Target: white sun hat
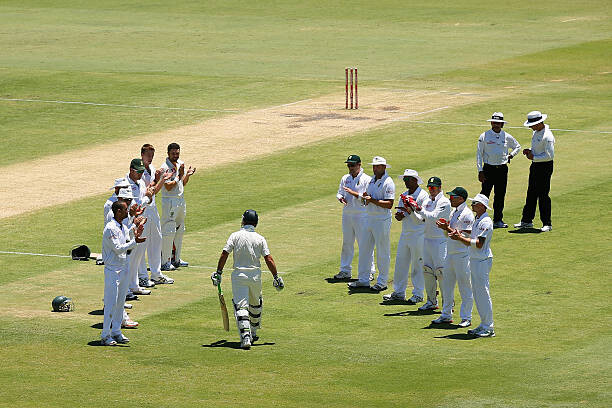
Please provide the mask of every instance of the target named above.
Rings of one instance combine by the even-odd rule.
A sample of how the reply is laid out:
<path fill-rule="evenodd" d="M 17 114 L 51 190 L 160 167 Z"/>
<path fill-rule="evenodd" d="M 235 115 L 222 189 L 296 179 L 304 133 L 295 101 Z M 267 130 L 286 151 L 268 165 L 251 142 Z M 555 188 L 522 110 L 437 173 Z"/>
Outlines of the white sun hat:
<path fill-rule="evenodd" d="M 131 185 L 125 177 L 121 177 L 123 178 L 119 178 L 115 179 L 114 186 L 109 189 L 112 190 L 119 187 L 123 188 L 124 187 L 128 187 Z"/>
<path fill-rule="evenodd" d="M 524 124 L 525 127 L 529 127 L 545 121 L 547 119 L 547 115 L 543 114 L 539 111 L 530 111 L 527 116 L 527 120 Z"/>
<path fill-rule="evenodd" d="M 375 156 L 370 164 L 373 165 L 385 165 L 387 169 L 388 168 L 391 168 L 391 165 L 387 164 L 386 159 L 380 156 Z"/>
<path fill-rule="evenodd" d="M 487 122 L 491 122 L 508 123 L 508 122 L 504 120 L 504 116 L 502 112 L 494 112 L 491 117 L 491 119 L 488 119 Z"/>
<path fill-rule="evenodd" d="M 474 202 L 478 202 L 482 204 L 488 209 L 492 209 L 488 206 L 489 202 L 489 198 L 487 197 L 483 194 L 477 194 L 476 196 L 472 198 L 467 198 L 470 200 Z"/>
<path fill-rule="evenodd" d="M 120 189 L 118 194 L 117 197 L 122 198 L 130 199 L 134 199 L 133 193 L 131 187 L 129 186 Z"/>
<path fill-rule="evenodd" d="M 403 180 L 404 177 L 411 177 L 416 178 L 418 184 L 422 184 L 424 182 L 423 181 L 419 176 L 417 171 L 415 170 L 409 169 L 405 169 L 404 173 L 403 174 L 398 176 L 398 178 Z"/>

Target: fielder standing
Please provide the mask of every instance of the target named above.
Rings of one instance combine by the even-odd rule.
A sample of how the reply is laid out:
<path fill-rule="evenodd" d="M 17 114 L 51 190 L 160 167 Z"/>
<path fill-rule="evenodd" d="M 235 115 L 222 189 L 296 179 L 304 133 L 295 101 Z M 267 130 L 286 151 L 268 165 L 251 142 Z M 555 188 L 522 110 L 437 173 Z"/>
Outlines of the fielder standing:
<path fill-rule="evenodd" d="M 539 204 L 540 219 L 543 225 L 541 232 L 547 232 L 552 230 L 551 213 L 551 201 L 549 196 L 550 186 L 550 182 L 553 171 L 554 147 L 555 139 L 548 125 L 542 123 L 547 119 L 547 115 L 537 111 L 532 111 L 527 116 L 527 120 L 523 125 L 529 127 L 533 130 L 531 149 L 524 149 L 523 153 L 532 163 L 530 167 L 528 188 L 525 205 L 523 209 L 521 222 L 514 226 L 518 228 L 532 228 L 536 209 L 536 203 Z"/>
<path fill-rule="evenodd" d="M 248 210 L 243 213 L 240 230 L 231 234 L 219 258 L 217 270 L 211 276 L 214 287 L 221 283 L 223 269 L 230 253 L 233 252 L 233 266 L 234 270 L 231 277 L 232 285 L 234 312 L 241 341 L 241 348 L 249 349 L 253 341 L 258 340 L 257 331 L 261 326 L 261 318 L 263 302 L 262 295 L 261 266 L 259 258 L 263 257 L 274 278 L 273 285 L 279 291 L 284 288 L 283 279 L 278 275 L 276 266 L 268 248 L 265 238 L 255 231 L 258 221 L 258 216 L 255 210 Z"/>
<path fill-rule="evenodd" d="M 455 283 L 457 283 L 461 297 L 461 304 L 460 313 L 461 321 L 458 327 L 470 327 L 472 318 L 473 299 L 470 275 L 469 256 L 469 250 L 462 242 L 451 240 L 447 244 L 447 255 L 442 284 L 444 296 L 442 312 L 440 317 L 432 321 L 433 324 L 452 323 L 452 315 L 454 303 L 454 297 Z M 449 221 L 439 219 L 436 224 L 441 229 L 449 234 L 459 231 L 465 238 L 470 236 L 474 220 L 474 216 L 471 210 L 467 207 L 466 202 L 468 195 L 467 191 L 462 187 L 457 187 L 449 193 L 452 210 Z"/>
<path fill-rule="evenodd" d="M 471 334 L 477 337 L 495 337 L 492 304 L 489 287 L 489 277 L 492 265 L 493 254 L 490 248 L 490 244 L 493 233 L 493 223 L 486 210 L 491 208 L 488 205 L 489 200 L 484 194 L 478 194 L 473 198 L 469 198 L 472 202 L 472 208 L 476 215 L 473 227 L 469 238 L 462 235 L 460 231 L 454 230 L 449 236 L 452 240 L 457 240 L 469 247 L 470 259 L 470 265 L 472 288 L 474 298 L 481 321 L 480 325 L 474 329 L 468 330 L 468 334 Z"/>
<path fill-rule="evenodd" d="M 162 235 L 162 261 L 161 271 L 173 270 L 178 267 L 185 267 L 189 264 L 180 259 L 185 228 L 186 206 L 184 198 L 184 187 L 188 182 L 191 175 L 197 170 L 190 167 L 185 171 L 184 162 L 179 159 L 180 155 L 180 146 L 176 143 L 170 143 L 167 149 L 168 156 L 165 162 L 160 168 L 165 172 L 173 172 L 174 176 L 165 182 L 162 192 L 162 215 L 161 219 Z M 173 245 L 175 249 L 175 258 L 172 264 L 172 255 Z"/>
<path fill-rule="evenodd" d="M 103 232 L 102 255 L 104 262 L 105 285 L 104 292 L 104 317 L 101 337 L 103 345 L 108 346 L 130 342 L 121 332 L 121 325 L 123 317 L 125 298 L 129 282 L 128 276 L 127 251 L 133 249 L 139 243 L 144 242 L 146 238 L 141 238 L 141 234 L 144 228 L 142 224 L 133 231 L 134 236 L 130 237 L 130 230 L 122 222 L 128 215 L 127 203 L 117 201 L 110 206 L 115 217 L 105 227 Z"/>
<path fill-rule="evenodd" d="M 359 246 L 366 228 L 367 218 L 366 208 L 361 199 L 361 195 L 365 192 L 370 181 L 371 177 L 364 173 L 361 164 L 361 158 L 357 155 L 350 155 L 345 162 L 347 165 L 349 173 L 343 176 L 340 182 L 337 197 L 338 201 L 343 204 L 342 221 L 342 226 L 343 238 L 341 256 L 340 269 L 339 273 L 334 276 L 335 279 L 351 279 L 352 275 L 352 262 L 354 255 L 354 249 L 355 239 Z M 370 280 L 372 280 L 375 270 L 372 253 L 371 272 Z"/>
<path fill-rule="evenodd" d="M 477 153 L 478 180 L 482 183 L 481 193 L 489 197 L 493 188 L 495 192 L 495 196 L 493 204 L 494 212 L 494 228 L 507 228 L 508 226 L 503 220 L 503 215 L 504 203 L 507 185 L 508 169 L 508 165 L 511 159 L 519 153 L 521 147 L 514 137 L 502 130 L 505 123 L 503 113 L 499 112 L 495 112 L 487 121 L 491 123 L 491 129 L 481 134 L 478 140 Z"/>
<path fill-rule="evenodd" d="M 375 156 L 372 162 L 374 177 L 372 177 L 362 198 L 366 202 L 367 222 L 362 245 L 359 252 L 358 273 L 358 280 L 348 284 L 349 288 L 368 287 L 371 270 L 371 254 L 376 246 L 376 259 L 379 273 L 377 282 L 370 289 L 379 292 L 387 289 L 387 282 L 389 274 L 390 260 L 390 243 L 391 211 L 395 196 L 395 185 L 387 173 L 386 169 L 391 167 L 383 157 Z"/>
<path fill-rule="evenodd" d="M 402 223 L 402 232 L 398 243 L 393 284 L 395 290 L 390 294 L 383 295 L 383 301 L 404 300 L 408 281 L 408 273 L 411 267 L 411 279 L 413 287 L 412 296 L 408 302 L 414 304 L 421 302 L 423 298 L 424 287 L 423 268 L 423 251 L 425 218 L 414 211 L 412 207 L 418 208 L 424 205 L 428 194 L 418 186 L 423 182 L 416 171 L 411 169 L 406 169 L 404 174 L 399 177 L 404 181 L 407 191 L 401 194 L 395 218 Z"/>
<path fill-rule="evenodd" d="M 437 280 L 442 280 L 447 248 L 447 237 L 445 233 L 437 227 L 436 223 L 438 219 L 442 218 L 448 220 L 451 209 L 450 201 L 445 197 L 441 188 L 442 184 L 441 179 L 437 177 L 431 177 L 428 181 L 429 196 L 425 202 L 425 204 L 419 212 L 425 219 L 423 262 L 425 289 L 427 296 L 427 302 L 418 309 L 422 311 L 438 309 L 437 294 Z M 440 289 L 444 299 L 444 293 L 440 284 Z"/>

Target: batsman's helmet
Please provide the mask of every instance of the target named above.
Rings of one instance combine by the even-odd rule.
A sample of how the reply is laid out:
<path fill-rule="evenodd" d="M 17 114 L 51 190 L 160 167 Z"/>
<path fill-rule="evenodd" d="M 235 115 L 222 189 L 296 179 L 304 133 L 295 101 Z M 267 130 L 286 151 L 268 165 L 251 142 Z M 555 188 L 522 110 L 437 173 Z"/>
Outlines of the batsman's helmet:
<path fill-rule="evenodd" d="M 242 221 L 243 225 L 250 225 L 257 226 L 258 222 L 258 215 L 256 211 L 252 209 L 249 209 L 244 212 L 242 216 Z"/>
<path fill-rule="evenodd" d="M 73 310 L 74 310 L 74 304 L 72 301 L 72 299 L 65 296 L 58 296 L 53 299 L 52 303 L 52 307 L 54 312 L 69 312 Z"/>

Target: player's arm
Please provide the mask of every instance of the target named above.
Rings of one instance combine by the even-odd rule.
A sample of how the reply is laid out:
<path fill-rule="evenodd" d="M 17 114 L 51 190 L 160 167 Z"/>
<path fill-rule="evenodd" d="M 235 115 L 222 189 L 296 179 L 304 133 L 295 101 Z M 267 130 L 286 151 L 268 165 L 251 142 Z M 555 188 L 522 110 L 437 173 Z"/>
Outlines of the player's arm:
<path fill-rule="evenodd" d="M 188 182 L 191 176 L 192 175 L 196 172 L 196 168 L 194 166 L 192 169 L 191 165 L 185 173 L 182 179 L 183 185 L 183 186 L 187 185 Z"/>
<path fill-rule="evenodd" d="M 275 262 L 271 254 L 264 256 L 264 259 L 268 268 L 274 277 L 275 278 L 276 278 L 278 274 L 276 264 L 275 266 Z"/>
<path fill-rule="evenodd" d="M 222 275 L 223 269 L 227 261 L 229 254 L 229 252 L 224 249 L 221 254 L 218 263 L 216 272 L 212 272 L 211 278 L 213 285 L 216 286 L 220 284 Z"/>
<path fill-rule="evenodd" d="M 516 139 L 512 136 L 507 134 L 508 139 L 509 139 L 508 143 L 508 147 L 513 150 L 509 153 L 508 161 L 514 157 L 520 152 L 521 146 Z"/>
<path fill-rule="evenodd" d="M 468 237 L 462 235 L 460 231 L 455 230 L 449 234 L 450 238 L 461 242 L 465 245 L 469 247 L 470 246 L 474 246 L 479 249 L 483 247 L 487 237 L 482 236 L 472 239 Z"/>

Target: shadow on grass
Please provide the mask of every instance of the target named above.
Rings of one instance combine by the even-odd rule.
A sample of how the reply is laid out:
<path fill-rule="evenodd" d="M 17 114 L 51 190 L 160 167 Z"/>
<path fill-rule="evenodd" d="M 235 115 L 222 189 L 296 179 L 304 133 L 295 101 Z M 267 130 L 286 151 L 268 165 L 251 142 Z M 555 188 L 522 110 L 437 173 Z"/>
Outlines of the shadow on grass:
<path fill-rule="evenodd" d="M 90 326 L 91 328 L 96 329 L 102 329 L 103 327 L 103 323 L 101 322 L 97 323 L 96 323 Z"/>
<path fill-rule="evenodd" d="M 99 309 L 97 310 L 93 310 L 88 313 L 90 315 L 103 315 L 104 313 L 104 309 Z"/>
<path fill-rule="evenodd" d="M 429 325 L 422 328 L 422 329 L 426 330 L 430 329 L 451 330 L 455 330 L 460 328 L 458 325 L 449 323 L 435 324 L 433 324 L 433 323 Z"/>
<path fill-rule="evenodd" d="M 443 336 L 435 336 L 434 338 L 444 339 L 459 340 L 473 340 L 478 339 L 478 337 L 465 333 L 453 333 L 455 334 L 451 334 Z"/>
<path fill-rule="evenodd" d="M 95 340 L 87 343 L 87 345 L 92 346 L 111 347 L 117 347 L 121 348 L 125 347 L 129 347 L 129 345 L 127 344 L 117 344 L 113 346 L 103 346 L 101 340 Z"/>
<path fill-rule="evenodd" d="M 385 306 L 400 305 L 415 305 L 415 303 L 411 302 L 408 300 L 402 300 L 394 299 L 392 300 L 384 300 L 378 304 Z"/>
<path fill-rule="evenodd" d="M 409 310 L 401 312 L 395 313 L 386 313 L 382 316 L 391 317 L 415 316 L 433 315 L 442 313 L 438 310 L 426 310 L 422 311 L 417 309 L 418 310 Z"/>
<path fill-rule="evenodd" d="M 232 341 L 228 341 L 224 339 L 223 340 L 219 340 L 210 344 L 203 344 L 202 347 L 209 348 L 215 348 L 220 347 L 236 349 L 241 349 L 240 342 Z M 268 346 L 276 345 L 274 342 L 268 342 L 262 343 L 254 342 L 251 347 Z"/>
<path fill-rule="evenodd" d="M 532 228 L 521 228 L 523 229 L 519 229 L 509 230 L 508 233 L 515 234 L 538 234 L 542 232 L 540 229 Z"/>
<path fill-rule="evenodd" d="M 377 291 L 372 290 L 370 286 L 361 286 L 363 287 L 358 287 L 354 288 L 348 287 L 348 293 L 349 295 L 358 294 L 371 294 L 376 295 L 380 293 Z"/>
<path fill-rule="evenodd" d="M 330 278 L 325 278 L 325 281 L 328 281 L 326 282 L 332 284 L 341 283 L 345 283 L 357 281 L 357 279 L 355 278 L 349 278 L 337 279 L 333 277 L 328 277 Z"/>

